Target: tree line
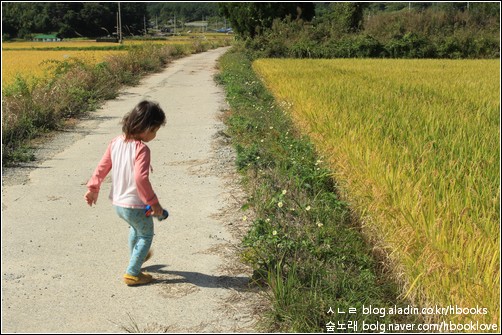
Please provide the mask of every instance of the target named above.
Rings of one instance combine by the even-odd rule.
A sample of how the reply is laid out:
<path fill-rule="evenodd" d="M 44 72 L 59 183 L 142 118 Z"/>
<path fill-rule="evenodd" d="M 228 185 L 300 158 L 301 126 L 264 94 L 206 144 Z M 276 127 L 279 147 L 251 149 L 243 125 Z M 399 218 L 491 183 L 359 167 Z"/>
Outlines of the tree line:
<path fill-rule="evenodd" d="M 62 38 L 87 37 L 91 38 L 103 36 L 112 35 L 117 32 L 117 26 L 119 7 L 118 2 L 2 2 L 2 36 L 3 40 L 16 38 L 29 39 L 35 34 L 44 34 L 53 33 Z M 219 9 L 217 3 L 178 3 L 162 2 L 158 3 L 138 2 L 120 2 L 120 8 L 123 36 L 142 35 L 146 34 L 149 28 L 172 26 L 174 18 L 179 22 L 187 22 L 219 16 Z"/>
<path fill-rule="evenodd" d="M 496 58 L 500 56 L 500 2 L 471 2 L 443 3 L 423 2 L 381 3 L 347 2 L 314 3 L 312 14 L 312 3 L 285 3 L 283 8 L 270 3 L 251 3 L 220 3 L 221 12 L 232 22 L 233 28 L 248 49 L 258 57 L 330 58 L 359 57 L 427 58 Z"/>
<path fill-rule="evenodd" d="M 62 38 L 83 37 L 94 37 L 110 35 L 117 31 L 117 18 L 119 10 L 117 2 L 98 3 L 94 2 L 28 2 L 10 3 L 2 2 L 2 36 L 4 40 L 11 38 L 23 38 L 28 39 L 34 34 L 41 33 L 45 34 L 54 33 Z M 142 2 L 133 3 L 125 2 L 120 4 L 123 35 L 135 35 L 144 31 L 144 24 L 147 13 L 146 3 Z"/>
<path fill-rule="evenodd" d="M 350 57 L 477 58 L 491 58 L 500 56 L 500 2 L 311 2 L 227 2 L 221 3 L 121 2 L 122 36 L 145 35 L 150 27 L 171 27 L 176 23 L 205 20 L 223 22 L 224 17 L 236 33 L 237 38 L 245 41 L 247 48 L 264 57 L 310 57 L 317 58 Z M 14 38 L 30 39 L 35 33 L 56 33 L 60 38 L 83 37 L 96 37 L 114 34 L 117 30 L 118 2 L 2 2 L 2 40 Z"/>

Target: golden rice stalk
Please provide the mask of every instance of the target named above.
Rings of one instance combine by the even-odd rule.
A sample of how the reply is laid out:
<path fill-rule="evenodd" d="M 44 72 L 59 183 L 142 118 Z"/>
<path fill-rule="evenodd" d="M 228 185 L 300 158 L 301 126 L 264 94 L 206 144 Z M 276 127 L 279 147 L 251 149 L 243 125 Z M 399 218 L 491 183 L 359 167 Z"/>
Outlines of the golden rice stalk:
<path fill-rule="evenodd" d="M 476 307 L 486 308 L 487 313 L 472 315 L 451 315 L 446 318 L 456 322 L 472 320 L 500 325 L 500 231 L 499 224 L 500 188 L 499 184 L 500 158 L 500 103 L 499 62 L 495 60 L 376 60 L 364 59 L 308 60 L 262 59 L 253 63 L 254 68 L 278 100 L 286 102 L 297 125 L 311 136 L 321 154 L 329 158 L 333 174 L 353 208 L 362 215 L 366 232 L 376 232 L 402 286 L 403 296 L 420 305 Z"/>

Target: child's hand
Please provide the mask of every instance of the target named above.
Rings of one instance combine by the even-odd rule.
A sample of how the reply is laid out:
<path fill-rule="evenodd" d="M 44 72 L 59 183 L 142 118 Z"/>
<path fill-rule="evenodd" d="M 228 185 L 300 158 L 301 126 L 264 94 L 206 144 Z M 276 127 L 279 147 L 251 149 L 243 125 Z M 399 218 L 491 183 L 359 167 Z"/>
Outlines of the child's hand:
<path fill-rule="evenodd" d="M 158 203 L 154 205 L 151 205 L 152 211 L 152 215 L 155 216 L 162 216 L 163 214 L 163 209 Z"/>
<path fill-rule="evenodd" d="M 88 205 L 92 207 L 92 204 L 96 204 L 98 197 L 98 193 L 96 192 L 87 191 L 87 192 L 84 197 Z"/>

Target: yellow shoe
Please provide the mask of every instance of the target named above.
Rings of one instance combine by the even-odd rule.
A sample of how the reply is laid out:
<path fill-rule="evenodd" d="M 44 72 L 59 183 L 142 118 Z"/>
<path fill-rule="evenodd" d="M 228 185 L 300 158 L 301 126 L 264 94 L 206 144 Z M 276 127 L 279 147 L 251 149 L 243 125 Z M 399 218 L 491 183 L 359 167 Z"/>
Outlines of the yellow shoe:
<path fill-rule="evenodd" d="M 138 276 L 134 276 L 127 274 L 123 276 L 125 284 L 129 286 L 140 285 L 146 284 L 151 282 L 154 278 L 149 274 L 140 272 Z"/>

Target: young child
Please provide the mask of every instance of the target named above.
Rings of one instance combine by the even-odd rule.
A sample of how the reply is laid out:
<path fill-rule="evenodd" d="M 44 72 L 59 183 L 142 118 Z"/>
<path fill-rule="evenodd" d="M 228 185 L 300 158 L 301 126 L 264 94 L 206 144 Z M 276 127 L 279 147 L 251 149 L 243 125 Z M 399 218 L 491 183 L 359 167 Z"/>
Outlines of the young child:
<path fill-rule="evenodd" d="M 140 271 L 142 265 L 151 255 L 150 250 L 154 233 L 153 221 L 152 216 L 145 216 L 145 205 L 151 205 L 153 216 L 162 216 L 163 210 L 149 180 L 150 162 L 150 150 L 145 143 L 154 139 L 159 128 L 165 124 L 165 114 L 158 104 L 150 101 L 141 101 L 133 110 L 125 115 L 122 121 L 122 128 L 123 134 L 113 139 L 109 144 L 105 153 L 87 184 L 88 190 L 84 197 L 88 205 L 96 204 L 101 184 L 109 172 L 112 171 L 112 184 L 110 194 L 110 198 L 119 217 L 126 221 L 130 226 L 129 238 L 130 258 L 129 265 L 124 276 L 124 281 L 128 286 L 150 283 L 153 279 L 151 275 Z"/>

